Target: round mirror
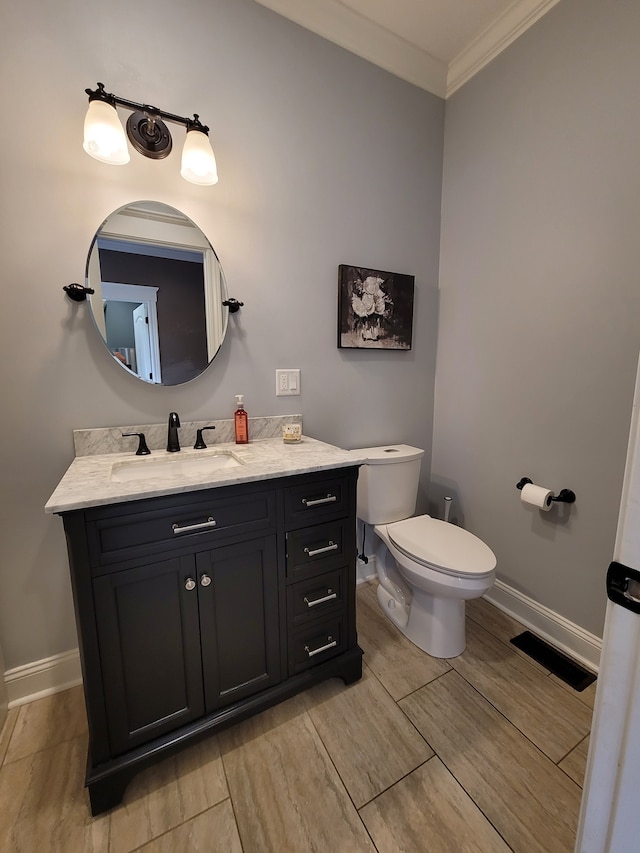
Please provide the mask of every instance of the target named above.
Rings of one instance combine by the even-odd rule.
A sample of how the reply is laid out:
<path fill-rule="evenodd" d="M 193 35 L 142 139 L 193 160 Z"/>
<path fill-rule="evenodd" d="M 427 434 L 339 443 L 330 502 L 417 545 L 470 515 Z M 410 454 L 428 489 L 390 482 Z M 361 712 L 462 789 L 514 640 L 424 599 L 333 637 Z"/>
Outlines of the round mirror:
<path fill-rule="evenodd" d="M 220 348 L 227 328 L 228 310 L 222 303 L 228 298 L 223 272 L 215 251 L 201 230 L 183 213 L 162 203 L 142 201 L 126 205 L 109 216 L 95 235 L 87 259 L 86 284 L 95 291 L 89 298 L 93 320 L 108 350 L 124 369 L 150 384 L 177 385 L 195 378 L 210 364 Z"/>

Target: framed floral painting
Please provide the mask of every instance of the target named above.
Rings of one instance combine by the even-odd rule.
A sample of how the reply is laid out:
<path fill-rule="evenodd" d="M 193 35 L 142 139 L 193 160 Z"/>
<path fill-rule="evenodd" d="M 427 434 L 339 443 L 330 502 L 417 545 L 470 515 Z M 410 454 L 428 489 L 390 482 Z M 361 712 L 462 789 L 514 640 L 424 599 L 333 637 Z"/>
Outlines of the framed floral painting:
<path fill-rule="evenodd" d="M 338 323 L 338 348 L 367 348 L 403 350 L 411 350 L 414 290 L 414 276 L 394 273 L 347 265 L 339 265 Z"/>

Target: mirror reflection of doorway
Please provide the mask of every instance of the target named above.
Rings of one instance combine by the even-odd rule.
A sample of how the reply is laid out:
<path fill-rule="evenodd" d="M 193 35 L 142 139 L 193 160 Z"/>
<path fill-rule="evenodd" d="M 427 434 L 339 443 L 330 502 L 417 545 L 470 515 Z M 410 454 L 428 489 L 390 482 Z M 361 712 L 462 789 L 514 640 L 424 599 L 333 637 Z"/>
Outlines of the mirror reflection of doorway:
<path fill-rule="evenodd" d="M 102 282 L 119 282 L 125 287 L 146 286 L 157 290 L 157 337 L 160 359 L 154 367 L 152 381 L 145 375 L 145 380 L 156 382 L 157 369 L 162 363 L 162 384 L 180 384 L 205 369 L 209 361 L 207 347 L 207 330 L 205 310 L 204 259 L 201 251 L 190 251 L 167 246 L 159 247 L 98 238 L 98 245 Z"/>
<path fill-rule="evenodd" d="M 183 384 L 199 375 L 218 353 L 226 331 L 229 311 L 225 304 L 227 289 L 219 260 L 206 236 L 186 215 L 158 202 L 139 201 L 118 209 L 105 220 L 95 236 L 87 260 L 87 285 L 93 290 L 89 302 L 96 328 L 114 358 L 125 368 L 146 381 L 166 385 Z M 104 281 L 135 286 L 157 287 L 157 338 L 160 356 L 159 365 L 149 368 L 141 361 L 144 344 L 107 341 L 104 305 L 110 302 L 103 297 L 102 286 Z M 142 352 L 131 354 L 136 348 Z"/>
<path fill-rule="evenodd" d="M 157 298 L 158 288 L 148 286 L 125 284 L 113 282 L 102 282 L 106 343 L 113 355 L 124 363 L 127 368 L 147 382 L 158 384 L 162 382 L 160 359 L 159 336 L 157 310 Z"/>

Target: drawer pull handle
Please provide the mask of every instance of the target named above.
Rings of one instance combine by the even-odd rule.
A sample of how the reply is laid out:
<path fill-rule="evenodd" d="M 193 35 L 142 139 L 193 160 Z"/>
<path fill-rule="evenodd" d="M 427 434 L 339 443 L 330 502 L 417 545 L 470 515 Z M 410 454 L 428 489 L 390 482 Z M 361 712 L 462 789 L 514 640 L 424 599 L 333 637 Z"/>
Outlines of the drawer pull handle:
<path fill-rule="evenodd" d="M 307 547 L 304 548 L 304 552 L 310 557 L 329 552 L 337 550 L 339 548 L 338 544 L 337 544 L 330 540 L 327 546 L 322 547 L 317 549 L 311 550 Z"/>
<path fill-rule="evenodd" d="M 173 534 L 179 534 L 212 528 L 216 526 L 216 521 L 210 516 L 207 521 L 190 525 L 181 526 L 176 523 L 172 524 Z"/>
<path fill-rule="evenodd" d="M 207 574 L 203 574 L 200 581 L 202 587 L 208 587 L 212 582 L 211 578 Z"/>
<path fill-rule="evenodd" d="M 185 589 L 188 591 L 192 591 L 196 586 L 196 584 L 193 578 L 189 577 L 185 582 Z"/>
<path fill-rule="evenodd" d="M 327 644 L 312 650 L 310 650 L 309 646 L 305 644 L 304 648 L 309 658 L 314 656 L 329 649 L 337 646 L 337 640 L 332 640 L 332 636 L 327 636 Z"/>
<path fill-rule="evenodd" d="M 329 589 L 327 591 L 328 594 L 320 598 L 311 601 L 305 596 L 303 600 L 307 605 L 308 608 L 310 608 L 328 601 L 333 600 L 337 598 L 337 593 L 333 592 Z"/>
<path fill-rule="evenodd" d="M 337 501 L 337 496 L 329 494 L 325 497 L 316 499 L 311 499 L 303 498 L 302 502 L 307 508 L 319 505 L 335 502 Z"/>

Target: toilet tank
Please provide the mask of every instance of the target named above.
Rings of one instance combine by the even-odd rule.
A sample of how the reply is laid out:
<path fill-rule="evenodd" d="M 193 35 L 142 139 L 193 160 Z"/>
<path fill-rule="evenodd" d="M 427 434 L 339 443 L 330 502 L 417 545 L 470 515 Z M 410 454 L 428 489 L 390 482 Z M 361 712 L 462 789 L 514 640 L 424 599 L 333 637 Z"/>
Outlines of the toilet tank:
<path fill-rule="evenodd" d="M 406 445 L 401 444 L 361 449 L 356 452 L 368 460 L 360 467 L 357 491 L 357 516 L 365 522 L 372 525 L 389 523 L 410 517 L 414 514 L 416 502 L 421 462 L 424 450 Z"/>

